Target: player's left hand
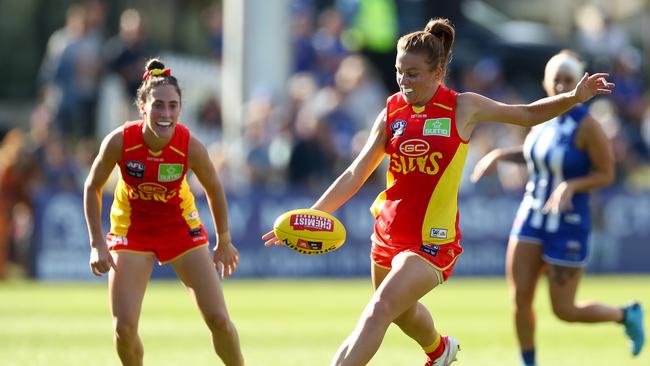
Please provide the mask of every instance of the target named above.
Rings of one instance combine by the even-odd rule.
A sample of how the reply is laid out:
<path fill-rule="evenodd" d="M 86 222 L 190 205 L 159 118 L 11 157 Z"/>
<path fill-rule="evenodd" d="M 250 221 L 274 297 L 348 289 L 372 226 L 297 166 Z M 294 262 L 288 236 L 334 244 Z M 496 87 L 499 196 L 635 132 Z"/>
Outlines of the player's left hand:
<path fill-rule="evenodd" d="M 238 264 L 239 258 L 239 253 L 235 246 L 231 243 L 230 233 L 219 234 L 217 245 L 214 250 L 214 262 L 217 269 L 223 279 L 233 274 Z"/>
<path fill-rule="evenodd" d="M 545 204 L 543 208 L 543 213 L 552 213 L 565 212 L 569 211 L 573 208 L 572 203 L 572 198 L 574 194 L 574 190 L 572 186 L 565 181 L 558 185 L 549 198 Z"/>
<path fill-rule="evenodd" d="M 615 84 L 607 81 L 608 73 L 596 73 L 592 75 L 585 73 L 581 80 L 578 83 L 573 91 L 574 94 L 582 104 L 596 95 L 603 94 L 612 94 L 612 88 L 615 87 Z"/>

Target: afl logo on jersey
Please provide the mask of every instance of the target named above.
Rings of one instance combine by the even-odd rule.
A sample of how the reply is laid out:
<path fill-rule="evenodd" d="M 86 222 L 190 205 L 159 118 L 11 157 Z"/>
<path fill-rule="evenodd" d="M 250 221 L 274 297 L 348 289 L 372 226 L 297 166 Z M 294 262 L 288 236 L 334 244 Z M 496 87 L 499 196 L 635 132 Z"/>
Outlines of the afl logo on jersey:
<path fill-rule="evenodd" d="M 398 119 L 393 122 L 390 126 L 391 132 L 393 137 L 400 136 L 402 136 L 406 127 L 407 123 L 405 120 Z"/>
<path fill-rule="evenodd" d="M 410 139 L 405 141 L 400 144 L 399 149 L 402 154 L 406 156 L 412 157 L 416 157 L 424 155 L 428 153 L 430 148 L 429 143 L 424 140 L 420 139 Z"/>
<path fill-rule="evenodd" d="M 130 176 L 137 178 L 143 178 L 144 176 L 145 167 L 144 163 L 134 160 L 133 160 L 125 162 L 125 167 L 126 173 Z"/>

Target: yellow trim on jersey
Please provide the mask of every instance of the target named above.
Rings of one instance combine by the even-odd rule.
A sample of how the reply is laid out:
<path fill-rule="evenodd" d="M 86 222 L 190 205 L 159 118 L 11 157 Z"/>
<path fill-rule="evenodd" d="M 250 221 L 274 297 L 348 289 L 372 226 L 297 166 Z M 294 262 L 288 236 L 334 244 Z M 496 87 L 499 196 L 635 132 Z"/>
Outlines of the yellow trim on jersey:
<path fill-rule="evenodd" d="M 125 149 L 125 152 L 129 152 L 137 149 L 143 146 L 143 144 L 140 144 L 133 146 Z"/>
<path fill-rule="evenodd" d="M 390 118 L 391 117 L 396 113 L 408 107 L 409 105 L 410 104 L 405 104 L 405 105 L 389 113 L 388 117 Z"/>
<path fill-rule="evenodd" d="M 125 181 L 120 177 L 116 186 L 114 196 L 114 202 L 111 208 L 110 215 L 111 229 L 110 231 L 116 235 L 121 236 L 126 236 L 131 223 L 131 205 L 127 188 Z"/>
<path fill-rule="evenodd" d="M 173 146 L 169 146 L 170 150 L 174 151 L 175 152 L 183 157 L 187 156 L 186 155 L 186 154 Z"/>
<path fill-rule="evenodd" d="M 454 108 L 438 103 L 434 103 L 436 102 L 432 103 L 434 105 L 449 111 L 452 111 L 453 109 Z"/>
<path fill-rule="evenodd" d="M 163 151 L 164 150 L 154 151 L 153 151 L 149 149 L 148 151 L 150 155 L 155 156 L 153 157 L 157 157 L 161 155 Z"/>
<path fill-rule="evenodd" d="M 199 227 L 201 224 L 197 209 L 194 202 L 194 197 L 190 190 L 189 185 L 185 177 L 179 188 L 179 196 L 181 200 L 180 207 L 182 210 L 182 214 L 184 219 L 190 228 L 193 229 Z"/>
<path fill-rule="evenodd" d="M 456 152 L 453 158 L 435 187 L 428 204 L 424 220 L 422 226 L 422 239 L 423 243 L 445 244 L 454 241 L 456 237 L 456 221 L 459 183 L 461 178 L 466 157 L 470 145 L 465 143 L 460 143 Z M 432 229 L 446 230 L 445 238 L 440 238 L 432 237 L 431 233 Z M 450 197 L 457 197 L 454 199 Z"/>
<path fill-rule="evenodd" d="M 421 113 L 425 110 L 426 106 L 417 106 L 413 105 L 412 108 L 413 112 L 416 113 Z"/>
<path fill-rule="evenodd" d="M 384 189 L 377 197 L 371 206 L 370 210 L 374 217 L 378 217 L 386 201 L 386 192 Z M 386 175 L 387 181 L 387 188 L 390 188 L 393 184 L 395 179 L 393 174 L 388 170 Z"/>

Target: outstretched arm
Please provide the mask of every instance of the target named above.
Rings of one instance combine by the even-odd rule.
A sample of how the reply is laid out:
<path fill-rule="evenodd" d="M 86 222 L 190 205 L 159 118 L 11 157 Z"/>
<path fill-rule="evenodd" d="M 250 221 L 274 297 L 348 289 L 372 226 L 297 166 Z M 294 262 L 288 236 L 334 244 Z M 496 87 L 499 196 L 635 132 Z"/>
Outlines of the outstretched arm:
<path fill-rule="evenodd" d="M 341 206 L 357 192 L 384 158 L 387 138 L 386 129 L 386 111 L 385 109 L 377 116 L 369 137 L 361 152 L 350 165 L 323 194 L 312 207 L 312 208 L 331 213 Z"/>
<path fill-rule="evenodd" d="M 476 123 L 482 121 L 493 121 L 529 127 L 542 123 L 567 111 L 577 104 L 583 103 L 600 94 L 611 94 L 615 84 L 607 82 L 606 78 L 610 75 L 606 73 L 598 73 L 591 75 L 586 73 L 573 90 L 553 96 L 547 97 L 525 105 L 511 105 L 495 101 L 475 93 L 463 93 L 458 96 L 457 125 L 462 138 L 469 138 Z"/>
<path fill-rule="evenodd" d="M 387 139 L 386 128 L 386 111 L 385 109 L 380 112 L 375 121 L 368 139 L 362 150 L 356 158 L 350 165 L 323 194 L 312 207 L 312 208 L 331 213 L 337 209 L 356 193 L 381 162 L 385 154 L 385 147 Z M 265 246 L 282 245 L 271 230 L 262 236 Z"/>

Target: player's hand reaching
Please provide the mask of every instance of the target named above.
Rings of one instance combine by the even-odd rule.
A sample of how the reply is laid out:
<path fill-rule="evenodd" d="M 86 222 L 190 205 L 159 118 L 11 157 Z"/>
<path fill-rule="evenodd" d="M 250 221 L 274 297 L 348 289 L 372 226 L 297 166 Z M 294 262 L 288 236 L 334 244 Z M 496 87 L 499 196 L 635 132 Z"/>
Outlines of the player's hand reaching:
<path fill-rule="evenodd" d="M 92 246 L 91 251 L 89 263 L 92 273 L 97 276 L 101 276 L 103 273 L 107 273 L 112 268 L 114 271 L 116 268 L 113 258 L 105 242 Z"/>
<path fill-rule="evenodd" d="M 493 173 L 497 165 L 498 160 L 498 155 L 496 151 L 492 151 L 479 160 L 475 166 L 470 177 L 471 182 L 475 183 L 479 181 L 484 175 L 489 175 Z"/>
<path fill-rule="evenodd" d="M 612 88 L 616 85 L 607 81 L 606 78 L 610 75 L 607 73 L 596 73 L 592 75 L 585 73 L 581 80 L 578 83 L 573 91 L 574 94 L 582 104 L 596 95 L 603 94 L 612 94 Z"/>
<path fill-rule="evenodd" d="M 278 239 L 273 230 L 271 230 L 263 235 L 261 238 L 265 241 L 264 245 L 268 247 L 270 246 L 277 245 L 285 245 Z"/>
<path fill-rule="evenodd" d="M 218 234 L 217 244 L 214 250 L 213 259 L 217 270 L 220 274 L 222 279 L 223 279 L 233 274 L 238 264 L 239 258 L 239 253 L 238 251 L 231 241 L 230 232 Z"/>
<path fill-rule="evenodd" d="M 572 210 L 572 198 L 574 194 L 574 189 L 570 184 L 566 182 L 561 182 L 553 192 L 545 204 L 543 208 L 543 213 L 553 213 L 566 212 Z"/>

